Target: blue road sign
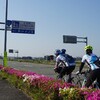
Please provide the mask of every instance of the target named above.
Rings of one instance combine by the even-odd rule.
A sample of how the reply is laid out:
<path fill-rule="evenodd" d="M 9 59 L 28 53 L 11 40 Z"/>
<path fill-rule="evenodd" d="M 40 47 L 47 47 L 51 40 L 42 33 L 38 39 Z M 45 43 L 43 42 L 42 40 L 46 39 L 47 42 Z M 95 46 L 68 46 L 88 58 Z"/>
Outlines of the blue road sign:
<path fill-rule="evenodd" d="M 31 34 L 35 34 L 35 22 L 22 21 L 18 21 L 12 20 L 12 25 L 11 32 L 14 33 L 20 33 Z"/>
<path fill-rule="evenodd" d="M 35 33 L 34 30 L 29 30 L 17 29 L 11 29 L 11 32 L 14 33 L 25 33 L 23 34 L 27 33 L 30 34 L 34 34 Z"/>

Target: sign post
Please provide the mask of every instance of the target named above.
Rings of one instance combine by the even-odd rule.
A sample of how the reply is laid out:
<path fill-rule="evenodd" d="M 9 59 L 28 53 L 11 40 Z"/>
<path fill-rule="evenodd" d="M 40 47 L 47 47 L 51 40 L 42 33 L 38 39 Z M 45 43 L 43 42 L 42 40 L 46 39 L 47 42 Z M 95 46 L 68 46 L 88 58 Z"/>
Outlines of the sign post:
<path fill-rule="evenodd" d="M 3 62 L 3 66 L 7 66 L 7 32 L 8 30 L 12 32 L 13 33 L 20 33 L 33 34 L 35 33 L 35 22 L 21 21 L 11 20 L 7 20 L 8 14 L 8 0 L 6 0 L 6 4 L 5 17 L 5 22 L 0 22 L 0 24 L 5 24 L 5 28 L 3 29 L 2 27 L 0 30 L 4 30 L 5 31 L 4 44 L 4 55 Z M 16 53 L 18 53 L 17 51 Z"/>
<path fill-rule="evenodd" d="M 7 43 L 7 21 L 8 9 L 8 0 L 6 0 L 6 6 L 5 19 L 5 32 L 4 45 L 4 53 L 3 66 L 7 66 L 7 53 L 6 49 Z"/>

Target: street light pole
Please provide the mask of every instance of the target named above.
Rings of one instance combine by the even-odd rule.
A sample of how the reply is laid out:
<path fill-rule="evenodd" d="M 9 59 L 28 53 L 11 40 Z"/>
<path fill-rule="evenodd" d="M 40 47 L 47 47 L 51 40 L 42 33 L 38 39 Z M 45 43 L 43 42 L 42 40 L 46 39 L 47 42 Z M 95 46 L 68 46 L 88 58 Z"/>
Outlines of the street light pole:
<path fill-rule="evenodd" d="M 4 54 L 3 65 L 6 66 L 7 66 L 7 23 L 8 11 L 8 0 L 6 0 L 6 5 L 5 18 L 5 32 L 4 45 Z"/>

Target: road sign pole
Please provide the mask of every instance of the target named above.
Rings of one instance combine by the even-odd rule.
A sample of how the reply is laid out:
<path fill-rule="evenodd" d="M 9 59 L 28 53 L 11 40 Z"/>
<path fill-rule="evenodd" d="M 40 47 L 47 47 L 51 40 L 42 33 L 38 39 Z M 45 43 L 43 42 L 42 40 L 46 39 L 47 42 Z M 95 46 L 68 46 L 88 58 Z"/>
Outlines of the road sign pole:
<path fill-rule="evenodd" d="M 86 45 L 88 45 L 88 38 L 86 36 Z"/>
<path fill-rule="evenodd" d="M 4 45 L 4 53 L 3 66 L 7 66 L 7 22 L 8 10 L 8 0 L 6 0 L 6 5 L 5 18 L 5 32 Z"/>

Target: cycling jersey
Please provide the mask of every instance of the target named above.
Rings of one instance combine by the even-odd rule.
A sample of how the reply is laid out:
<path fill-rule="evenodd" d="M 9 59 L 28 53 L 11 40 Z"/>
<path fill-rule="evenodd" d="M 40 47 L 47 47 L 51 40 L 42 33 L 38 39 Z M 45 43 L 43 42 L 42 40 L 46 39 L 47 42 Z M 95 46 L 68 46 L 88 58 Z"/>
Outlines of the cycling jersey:
<path fill-rule="evenodd" d="M 92 70 L 100 68 L 94 63 L 94 62 L 98 60 L 98 57 L 94 54 L 87 55 L 87 54 L 83 56 L 82 61 L 84 64 L 86 62 L 89 66 L 91 69 Z"/>
<path fill-rule="evenodd" d="M 60 54 L 56 59 L 56 63 L 57 62 L 63 61 L 66 65 L 67 67 L 74 66 L 75 66 L 75 62 L 69 62 L 69 60 L 67 59 L 69 59 L 66 53 L 65 55 Z"/>

